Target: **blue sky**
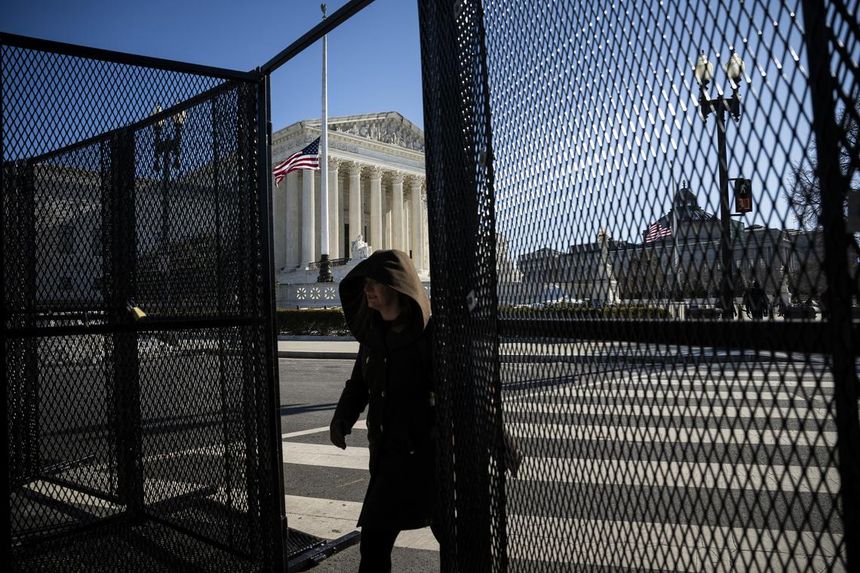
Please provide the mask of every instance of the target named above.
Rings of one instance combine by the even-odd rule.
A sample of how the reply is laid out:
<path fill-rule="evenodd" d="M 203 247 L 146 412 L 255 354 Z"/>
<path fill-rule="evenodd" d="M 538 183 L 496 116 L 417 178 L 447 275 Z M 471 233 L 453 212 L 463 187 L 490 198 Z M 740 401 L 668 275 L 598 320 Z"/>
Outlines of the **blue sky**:
<path fill-rule="evenodd" d="M 783 195 L 791 165 L 809 156 L 811 111 L 803 24 L 798 0 L 747 4 L 730 13 L 720 9 L 723 0 L 704 0 L 689 10 L 684 2 L 649 0 L 629 6 L 582 3 L 571 12 L 571 3 L 544 0 L 512 4 L 504 0 L 487 0 L 487 14 L 498 224 L 514 252 L 550 246 L 564 250 L 571 244 L 594 242 L 599 228 L 607 228 L 613 238 L 639 242 L 643 230 L 667 210 L 676 189 L 686 180 L 707 212 L 719 212 L 714 118 L 702 122 L 697 110 L 698 89 L 691 71 L 699 50 L 704 49 L 718 68 L 711 95 L 727 84 L 720 66 L 734 45 L 746 62 L 746 78 L 741 88 L 744 112 L 740 123 L 728 125 L 729 176 L 752 178 L 757 209 L 739 220 L 745 225 L 796 226 Z M 95 0 L 71 3 L 53 0 L 6 0 L 0 30 L 108 49 L 241 70 L 260 66 L 320 21 L 319 0 L 180 1 L 151 0 L 147 3 Z M 329 116 L 396 111 L 423 128 L 417 0 L 378 0 L 329 35 Z M 274 74 L 272 117 L 274 130 L 320 114 L 321 45 L 317 43 Z M 848 47 L 856 63 L 860 49 L 856 43 Z M 329 2 L 330 14 L 345 3 Z"/>
<path fill-rule="evenodd" d="M 61 0 L 5 0 L 0 31 L 106 49 L 239 70 L 248 70 L 263 64 L 319 22 L 321 16 L 319 0 L 198 0 L 133 2 L 128 0 L 85 0 L 72 3 Z M 396 110 L 423 128 L 417 1 L 412 0 L 377 0 L 329 35 L 329 115 L 334 116 Z M 318 117 L 320 112 L 321 44 L 318 42 L 272 75 L 272 120 L 275 131 L 299 120 Z M 329 15 L 344 4 L 344 0 L 328 2 Z"/>
<path fill-rule="evenodd" d="M 758 3 L 731 13 L 721 8 L 722 0 L 706 0 L 696 3 L 650 0 L 628 4 L 580 4 L 573 11 L 568 3 L 545 1 L 512 5 L 503 0 L 488 0 L 486 7 L 496 180 L 497 228 L 507 237 L 512 251 L 531 251 L 546 245 L 564 251 L 569 245 L 593 243 L 602 228 L 613 238 L 640 243 L 643 231 L 669 209 L 673 195 L 685 180 L 707 213 L 720 213 L 715 117 L 702 121 L 697 104 L 699 92 L 692 70 L 700 50 L 705 50 L 718 71 L 709 93 L 714 98 L 719 88 L 730 92 L 722 66 L 734 46 L 747 64 L 741 91 L 744 112 L 738 124 L 730 120 L 727 132 L 729 178 L 744 177 L 753 180 L 755 210 L 735 219 L 745 226 L 797 227 L 784 196 L 791 167 L 809 154 L 811 114 L 803 21 L 792 1 Z"/>

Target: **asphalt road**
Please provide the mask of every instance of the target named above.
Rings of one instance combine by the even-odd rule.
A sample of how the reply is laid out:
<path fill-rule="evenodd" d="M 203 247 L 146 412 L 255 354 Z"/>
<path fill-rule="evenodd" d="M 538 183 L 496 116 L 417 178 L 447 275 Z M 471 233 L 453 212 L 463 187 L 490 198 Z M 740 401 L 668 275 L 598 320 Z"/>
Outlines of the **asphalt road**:
<path fill-rule="evenodd" d="M 651 351 L 621 356 L 592 347 L 593 355 L 541 348 L 518 350 L 514 359 L 502 359 L 504 424 L 524 458 L 518 474 L 506 480 L 506 514 L 510 571 L 537 571 L 580 566 L 595 569 L 734 570 L 767 569 L 769 563 L 781 569 L 843 570 L 835 449 L 833 382 L 826 365 L 814 357 L 739 359 L 717 355 L 677 357 Z M 170 353 L 142 358 L 140 371 L 147 503 L 180 498 L 185 492 L 222 499 L 224 494 L 203 488 L 229 474 L 241 485 L 241 463 L 229 468 L 222 452 L 225 434 L 241 449 L 241 417 L 224 422 L 217 416 L 222 404 L 239 407 L 243 400 L 239 386 L 219 385 L 219 360 L 205 354 Z M 327 427 L 353 361 L 333 359 L 283 359 L 279 360 L 284 486 L 290 527 L 331 539 L 353 531 L 368 480 L 366 434 L 359 422 L 344 453 L 328 444 Z M 99 461 L 112 459 L 115 446 L 103 413 L 113 394 L 103 368 L 83 361 L 75 364 L 42 364 L 42 459 L 74 460 L 74 464 L 55 470 L 69 480 L 108 492 L 117 485 Z M 428 530 L 402 535 L 394 552 L 394 571 L 434 571 L 439 569 L 439 551 Z M 107 517 L 112 508 L 50 484 L 40 493 Z M 358 569 L 357 545 L 320 562 L 315 571 L 349 571 Z M 177 386 L 177 372 L 194 373 Z"/>
<path fill-rule="evenodd" d="M 615 360 L 516 362 L 502 366 L 505 429 L 512 435 L 525 459 L 516 479 L 506 480 L 508 554 L 514 571 L 552 570 L 561 564 L 625 570 L 646 569 L 712 571 L 753 570 L 779 562 L 778 570 L 844 570 L 841 524 L 836 512 L 840 478 L 833 463 L 837 431 L 833 420 L 833 381 L 824 365 L 812 357 L 796 361 L 732 360 L 714 356 L 661 361 L 644 359 L 621 366 Z"/>
<path fill-rule="evenodd" d="M 574 360 L 543 355 L 530 362 L 523 355 L 502 364 L 504 422 L 508 433 L 513 436 L 524 459 L 517 477 L 506 479 L 508 554 L 512 571 L 537 571 L 573 565 L 628 569 L 667 569 L 722 570 L 747 569 L 776 560 L 790 567 L 844 567 L 839 555 L 842 533 L 837 513 L 838 475 L 833 463 L 836 429 L 832 419 L 833 382 L 825 366 L 816 360 L 739 360 L 723 357 L 618 362 L 611 357 Z M 352 363 L 348 361 L 281 360 L 281 375 L 284 433 L 326 426 Z M 311 468 L 286 464 L 286 491 L 302 496 L 361 501 L 367 474 L 357 469 Z M 435 553 L 399 548 L 395 571 L 436 570 Z M 350 570 L 357 562 L 356 547 L 320 565 L 332 571 Z M 326 432 L 286 440 L 325 445 Z M 365 435 L 358 430 L 349 443 L 359 447 Z"/>

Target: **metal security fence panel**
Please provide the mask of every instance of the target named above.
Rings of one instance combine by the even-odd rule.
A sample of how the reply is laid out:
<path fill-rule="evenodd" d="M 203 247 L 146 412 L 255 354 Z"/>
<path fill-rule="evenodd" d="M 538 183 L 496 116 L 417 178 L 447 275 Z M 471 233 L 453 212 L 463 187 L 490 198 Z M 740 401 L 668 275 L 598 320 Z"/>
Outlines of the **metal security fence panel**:
<path fill-rule="evenodd" d="M 506 560 L 504 451 L 500 402 L 496 284 L 493 216 L 494 204 L 485 63 L 481 57 L 483 38 L 479 7 L 472 3 L 445 3 L 422 2 L 421 10 L 426 139 L 435 143 L 426 156 L 434 319 L 438 422 L 440 433 L 440 452 L 437 478 L 440 489 L 440 506 L 436 531 L 440 537 L 442 569 L 468 571 L 503 570 Z"/>
<path fill-rule="evenodd" d="M 0 51 L 2 90 L 2 229 L 4 377 L 7 381 L 7 433 L 11 544 L 15 566 L 22 570 L 65 570 L 115 566 L 124 570 L 267 570 L 283 567 L 281 471 L 277 425 L 267 196 L 268 162 L 261 127 L 266 112 L 264 83 L 259 76 L 115 54 L 3 35 Z"/>
<path fill-rule="evenodd" d="M 858 415 L 858 126 L 860 122 L 860 43 L 854 2 L 522 2 L 488 1 L 421 2 L 429 206 L 440 400 L 442 561 L 444 570 L 847 571 L 857 567 L 860 434 Z"/>

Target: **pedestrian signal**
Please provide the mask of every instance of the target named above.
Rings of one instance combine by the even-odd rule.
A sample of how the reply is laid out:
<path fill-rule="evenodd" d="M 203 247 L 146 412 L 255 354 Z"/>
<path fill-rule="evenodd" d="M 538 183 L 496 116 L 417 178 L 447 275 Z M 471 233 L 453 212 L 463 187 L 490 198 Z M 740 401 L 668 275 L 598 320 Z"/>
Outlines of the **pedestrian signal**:
<path fill-rule="evenodd" d="M 741 178 L 734 181 L 735 189 L 735 212 L 741 214 L 747 213 L 752 211 L 752 191 L 751 180 Z"/>

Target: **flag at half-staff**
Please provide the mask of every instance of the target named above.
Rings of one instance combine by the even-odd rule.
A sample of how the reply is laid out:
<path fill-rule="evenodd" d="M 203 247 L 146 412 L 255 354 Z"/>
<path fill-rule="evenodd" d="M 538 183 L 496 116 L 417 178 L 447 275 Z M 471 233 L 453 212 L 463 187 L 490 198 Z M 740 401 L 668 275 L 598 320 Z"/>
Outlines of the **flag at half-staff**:
<path fill-rule="evenodd" d="M 319 137 L 301 150 L 293 154 L 274 167 L 272 173 L 275 178 L 275 183 L 277 187 L 287 174 L 295 170 L 302 169 L 306 169 L 319 170 L 320 166 L 319 153 L 320 138 Z"/>

